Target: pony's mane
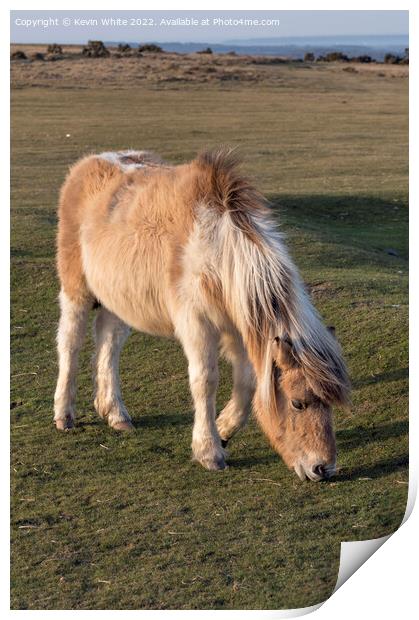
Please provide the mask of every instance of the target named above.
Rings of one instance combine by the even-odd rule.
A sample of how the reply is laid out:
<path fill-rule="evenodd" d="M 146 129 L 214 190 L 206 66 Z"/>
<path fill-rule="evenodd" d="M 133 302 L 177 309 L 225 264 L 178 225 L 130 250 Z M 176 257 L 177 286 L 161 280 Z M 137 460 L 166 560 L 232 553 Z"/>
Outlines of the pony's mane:
<path fill-rule="evenodd" d="M 259 403 L 258 408 L 271 408 L 275 395 L 275 383 L 272 352 L 272 341 L 276 336 L 289 339 L 293 346 L 293 353 L 302 370 L 311 389 L 326 403 L 348 404 L 349 398 L 349 380 L 339 344 L 323 323 L 310 300 L 296 268 L 290 257 L 272 216 L 268 203 L 239 168 L 240 160 L 232 149 L 222 149 L 201 153 L 193 163 L 198 169 L 197 181 L 199 198 L 220 214 L 222 234 L 222 272 L 221 277 L 224 299 L 233 321 L 243 337 L 254 365 L 258 381 L 257 399 Z"/>
<path fill-rule="evenodd" d="M 244 175 L 240 169 L 241 161 L 236 150 L 226 147 L 221 147 L 214 150 L 201 152 L 193 162 L 198 170 L 197 180 L 200 199 L 211 207 L 216 209 L 220 214 L 229 213 L 231 223 L 255 243 L 259 244 L 260 240 L 254 228 L 251 216 L 259 212 L 267 211 L 267 201 L 263 196 L 253 185 L 248 177 Z"/>

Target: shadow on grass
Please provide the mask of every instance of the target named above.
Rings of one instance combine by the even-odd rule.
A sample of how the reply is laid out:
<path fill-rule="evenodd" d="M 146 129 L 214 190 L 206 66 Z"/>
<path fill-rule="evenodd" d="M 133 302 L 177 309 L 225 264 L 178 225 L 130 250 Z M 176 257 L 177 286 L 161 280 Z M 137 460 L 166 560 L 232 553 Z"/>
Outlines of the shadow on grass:
<path fill-rule="evenodd" d="M 193 417 L 190 412 L 185 413 L 174 413 L 164 414 L 166 413 L 140 416 L 132 421 L 137 429 L 148 428 L 161 428 L 167 426 L 191 426 L 193 422 Z"/>
<path fill-rule="evenodd" d="M 369 195 L 359 196 L 323 195 L 271 195 L 269 198 L 274 210 L 279 214 L 286 230 L 288 225 L 318 233 L 326 241 L 336 241 L 342 244 L 374 252 L 385 260 L 392 259 L 408 259 L 408 216 L 407 205 L 401 200 L 396 202 Z M 335 261 L 339 262 L 339 256 L 329 256 L 330 247 L 323 261 L 331 267 Z M 357 260 L 366 260 L 366 257 L 357 256 Z M 394 250 L 395 254 L 389 256 L 389 249 Z M 321 255 L 318 262 L 323 263 Z M 338 252 L 343 252 L 341 246 Z"/>
<path fill-rule="evenodd" d="M 406 378 L 408 378 L 409 368 L 405 367 L 407 368 L 403 368 L 379 374 L 354 380 L 353 383 L 353 387 L 357 388 L 365 386 L 370 385 L 395 381 Z"/>
<path fill-rule="evenodd" d="M 33 257 L 33 252 L 28 250 L 15 247 L 11 247 L 10 251 L 10 255 L 11 259 L 16 258 L 24 258 Z"/>
<path fill-rule="evenodd" d="M 352 481 L 358 478 L 368 478 L 375 479 L 383 477 L 389 474 L 401 471 L 405 471 L 408 466 L 409 460 L 408 454 L 404 453 L 395 457 L 377 462 L 369 465 L 362 465 L 348 468 L 341 472 L 332 480 L 337 482 Z"/>
<path fill-rule="evenodd" d="M 344 450 L 349 450 L 367 445 L 373 442 L 382 441 L 392 438 L 404 436 L 408 434 L 408 421 L 395 421 L 391 423 L 378 426 L 373 426 L 369 427 L 359 426 L 350 429 L 346 429 L 337 431 L 336 436 L 338 447 Z"/>
<path fill-rule="evenodd" d="M 246 468 L 255 466 L 260 465 L 266 465 L 271 463 L 275 461 L 280 462 L 280 457 L 276 454 L 272 453 L 258 456 L 247 456 L 236 458 L 228 457 L 227 460 L 229 467 L 234 468 Z M 233 447 L 230 450 L 230 455 L 232 455 Z"/>

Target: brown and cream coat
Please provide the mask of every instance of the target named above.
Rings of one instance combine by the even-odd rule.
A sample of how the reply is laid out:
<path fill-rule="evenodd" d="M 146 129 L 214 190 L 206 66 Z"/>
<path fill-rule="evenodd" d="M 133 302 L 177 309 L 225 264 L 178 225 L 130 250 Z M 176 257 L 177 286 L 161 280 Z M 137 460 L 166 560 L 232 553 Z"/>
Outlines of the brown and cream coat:
<path fill-rule="evenodd" d="M 336 456 L 331 404 L 348 402 L 349 382 L 338 343 L 323 324 L 308 297 L 263 198 L 241 172 L 232 151 L 203 152 L 192 162 L 178 166 L 165 165 L 157 156 L 141 150 L 91 155 L 74 164 L 63 186 L 60 199 L 57 261 L 61 287 L 61 315 L 58 333 L 59 374 L 55 398 L 55 423 L 58 429 L 71 429 L 75 419 L 75 383 L 78 357 L 90 308 L 99 304 L 95 325 L 96 353 L 96 389 L 95 406 L 99 414 L 116 430 L 129 430 L 133 425 L 121 399 L 118 372 L 119 353 L 131 327 L 150 334 L 178 338 L 189 362 L 190 385 L 195 407 L 192 447 L 194 458 L 208 469 L 225 468 L 226 442 L 245 424 L 253 403 L 257 418 L 273 446 L 301 478 L 321 479 L 334 473 Z M 215 397 L 218 381 L 218 353 L 220 349 L 233 365 L 233 394 L 223 411 L 216 418 Z"/>

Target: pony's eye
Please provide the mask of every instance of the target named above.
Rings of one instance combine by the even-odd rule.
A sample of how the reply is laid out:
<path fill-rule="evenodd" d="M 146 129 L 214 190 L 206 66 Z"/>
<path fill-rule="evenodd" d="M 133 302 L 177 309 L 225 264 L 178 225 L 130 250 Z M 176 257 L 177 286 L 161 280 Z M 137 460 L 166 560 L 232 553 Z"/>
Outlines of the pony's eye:
<path fill-rule="evenodd" d="M 292 400 L 291 403 L 294 409 L 301 411 L 302 410 L 306 407 L 305 406 L 303 402 L 298 400 Z"/>

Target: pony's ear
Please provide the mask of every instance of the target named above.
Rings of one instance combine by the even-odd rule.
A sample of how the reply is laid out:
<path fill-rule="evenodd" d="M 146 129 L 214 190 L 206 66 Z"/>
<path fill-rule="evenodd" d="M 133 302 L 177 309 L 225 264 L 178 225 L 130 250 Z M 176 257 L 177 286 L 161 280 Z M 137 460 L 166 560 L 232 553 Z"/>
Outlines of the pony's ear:
<path fill-rule="evenodd" d="M 297 366 L 297 362 L 293 354 L 293 350 L 292 343 L 287 339 L 282 339 L 278 336 L 274 338 L 273 345 L 273 356 L 276 366 L 283 370 L 294 368 Z"/>

